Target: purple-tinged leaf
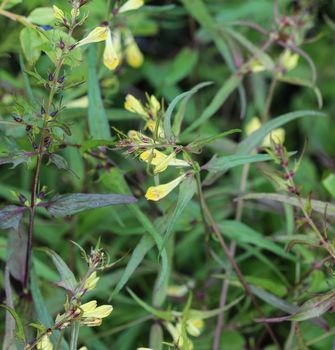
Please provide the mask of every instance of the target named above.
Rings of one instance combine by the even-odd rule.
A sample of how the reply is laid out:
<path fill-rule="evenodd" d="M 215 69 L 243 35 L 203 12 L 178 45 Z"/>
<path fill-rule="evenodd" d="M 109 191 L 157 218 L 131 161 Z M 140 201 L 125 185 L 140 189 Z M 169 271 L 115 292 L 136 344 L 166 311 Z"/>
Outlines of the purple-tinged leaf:
<path fill-rule="evenodd" d="M 21 207 L 13 205 L 10 205 L 0 209 L 0 229 L 12 229 L 17 230 L 18 228 L 24 212 L 27 208 L 25 207 Z"/>
<path fill-rule="evenodd" d="M 8 240 L 7 249 L 8 254 L 7 263 L 11 276 L 23 284 L 24 282 L 26 256 L 27 246 L 27 234 L 24 229 L 24 228 L 21 222 L 16 230 L 12 230 Z"/>
<path fill-rule="evenodd" d="M 57 283 L 59 286 L 65 289 L 73 292 L 77 286 L 77 282 L 75 276 L 64 261 L 57 253 L 50 249 L 46 248 L 41 248 L 41 250 L 48 254 L 51 257 L 56 268 L 61 277 L 61 281 Z"/>
<path fill-rule="evenodd" d="M 6 154 L 6 156 L 4 157 L 0 157 L 0 165 L 7 164 L 12 164 L 12 168 L 14 168 L 19 165 L 23 163 L 27 163 L 29 162 L 31 157 L 36 154 L 27 152 L 26 153 L 20 152 L 21 153 L 13 154 Z"/>
<path fill-rule="evenodd" d="M 128 204 L 136 202 L 136 198 L 132 196 L 128 195 L 118 194 L 92 194 L 76 193 L 72 194 L 58 195 L 54 197 L 47 203 L 42 203 L 41 206 L 45 206 L 52 216 L 63 217 L 75 214 L 86 210 L 98 208 L 118 204 Z"/>
<path fill-rule="evenodd" d="M 334 305 L 335 299 L 335 291 L 331 291 L 327 293 L 319 296 L 317 296 L 306 302 L 292 315 L 285 316 L 272 318 L 268 318 L 259 320 L 259 321 L 264 322 L 273 323 L 277 323 L 285 321 L 303 321 L 318 318 L 330 309 Z"/>

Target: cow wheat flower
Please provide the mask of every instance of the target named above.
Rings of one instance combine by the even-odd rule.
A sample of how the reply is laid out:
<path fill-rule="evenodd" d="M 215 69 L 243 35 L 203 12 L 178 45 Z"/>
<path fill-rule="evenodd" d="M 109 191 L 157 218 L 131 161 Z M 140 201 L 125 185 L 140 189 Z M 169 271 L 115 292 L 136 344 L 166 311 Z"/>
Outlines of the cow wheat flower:
<path fill-rule="evenodd" d="M 144 5 L 144 1 L 142 0 L 128 0 L 119 8 L 118 13 L 123 13 L 131 10 L 135 10 L 143 6 Z"/>
<path fill-rule="evenodd" d="M 53 346 L 50 340 L 48 335 L 46 334 L 44 334 L 38 341 L 36 347 L 39 350 L 53 350 Z"/>
<path fill-rule="evenodd" d="M 119 57 L 117 53 L 117 49 L 113 41 L 112 34 L 109 28 L 108 27 L 107 33 L 107 37 L 105 43 L 105 47 L 103 56 L 103 60 L 104 64 L 108 69 L 113 70 L 119 65 L 120 61 Z"/>
<path fill-rule="evenodd" d="M 56 19 L 63 22 L 63 21 L 65 17 L 64 12 L 59 8 L 55 5 L 53 5 L 53 14 Z"/>
<path fill-rule="evenodd" d="M 275 129 L 269 134 L 265 136 L 261 144 L 262 147 L 270 147 L 271 145 L 271 139 L 273 139 L 276 143 L 280 143 L 280 144 L 284 143 L 285 137 L 285 130 L 282 128 L 278 128 L 276 129 Z M 258 117 L 253 117 L 247 124 L 245 128 L 246 135 L 250 135 L 251 134 L 262 126 L 262 125 Z"/>
<path fill-rule="evenodd" d="M 107 40 L 109 28 L 105 26 L 99 26 L 94 29 L 84 38 L 78 42 L 76 46 L 79 47 L 88 44 Z"/>
<path fill-rule="evenodd" d="M 169 155 L 165 155 L 165 154 L 155 149 L 151 149 L 153 150 L 147 150 L 140 154 L 140 159 L 154 166 L 154 174 L 156 174 L 162 172 L 166 170 L 168 166 L 175 166 L 186 167 L 190 166 L 190 164 L 184 160 L 176 159 L 176 155 L 174 152 Z"/>
<path fill-rule="evenodd" d="M 156 186 L 152 186 L 148 188 L 146 193 L 145 196 L 147 200 L 158 201 L 163 198 L 165 197 L 183 181 L 186 175 L 187 174 L 182 174 L 182 175 L 178 177 L 172 181 L 168 183 Z"/>
<path fill-rule="evenodd" d="M 113 309 L 114 308 L 110 305 L 102 305 L 97 307 L 97 303 L 96 299 L 81 305 L 80 308 L 81 313 L 80 316 L 80 323 L 84 325 L 86 325 L 90 327 L 97 326 L 101 325 L 102 321 L 102 319 L 108 317 L 111 313 Z"/>

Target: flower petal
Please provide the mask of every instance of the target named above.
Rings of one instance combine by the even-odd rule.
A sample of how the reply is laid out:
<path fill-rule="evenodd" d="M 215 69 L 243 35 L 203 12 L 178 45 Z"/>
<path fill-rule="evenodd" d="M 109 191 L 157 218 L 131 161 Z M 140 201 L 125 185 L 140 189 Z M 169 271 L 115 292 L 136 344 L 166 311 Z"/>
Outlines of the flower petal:
<path fill-rule="evenodd" d="M 103 60 L 104 64 L 108 69 L 113 70 L 119 65 L 120 61 L 115 48 L 114 45 L 111 33 L 112 32 L 108 29 L 107 37 L 105 45 L 105 48 L 103 56 Z"/>
<path fill-rule="evenodd" d="M 137 9 L 143 6 L 144 5 L 144 1 L 142 0 L 129 0 L 120 7 L 118 12 L 120 13 L 124 13 L 124 12 Z"/>
<path fill-rule="evenodd" d="M 88 34 L 85 38 L 81 40 L 77 43 L 77 47 L 88 44 L 92 43 L 97 42 L 103 41 L 107 39 L 108 35 L 109 28 L 105 26 L 98 26 Z"/>
<path fill-rule="evenodd" d="M 187 175 L 183 174 L 174 180 L 168 183 L 156 186 L 153 186 L 149 187 L 145 195 L 146 199 L 148 200 L 157 201 L 163 198 L 169 194 L 173 189 L 177 187 L 184 178 Z"/>

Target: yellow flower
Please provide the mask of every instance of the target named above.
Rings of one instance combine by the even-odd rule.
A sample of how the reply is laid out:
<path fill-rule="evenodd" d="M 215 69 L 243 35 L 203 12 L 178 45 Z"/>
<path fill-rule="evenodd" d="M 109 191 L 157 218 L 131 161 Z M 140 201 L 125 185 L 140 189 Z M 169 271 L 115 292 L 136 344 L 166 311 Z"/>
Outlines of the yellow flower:
<path fill-rule="evenodd" d="M 256 59 L 252 59 L 249 64 L 248 67 L 252 72 L 257 73 L 265 70 L 265 68 L 263 64 L 258 60 Z"/>
<path fill-rule="evenodd" d="M 145 195 L 146 199 L 148 200 L 157 201 L 165 197 L 166 196 L 175 188 L 181 183 L 186 175 L 185 173 L 174 180 L 168 183 L 156 186 L 153 186 L 149 187 Z"/>
<path fill-rule="evenodd" d="M 98 281 L 99 281 L 99 277 L 97 277 L 97 275 L 95 271 L 89 276 L 89 277 L 86 281 L 84 285 L 84 289 L 87 291 L 89 291 L 93 290 L 96 286 Z"/>
<path fill-rule="evenodd" d="M 168 156 L 161 152 L 155 149 L 151 150 L 144 151 L 140 156 L 140 159 L 155 166 L 154 170 L 154 174 L 156 174 L 160 172 L 162 172 L 167 169 L 168 166 L 178 166 L 185 167 L 190 166 L 189 163 L 183 160 L 177 159 L 175 157 L 175 153 L 172 153 Z"/>
<path fill-rule="evenodd" d="M 125 101 L 124 106 L 125 109 L 131 112 L 136 113 L 147 118 L 149 117 L 141 102 L 133 96 L 129 94 L 128 94 Z"/>
<path fill-rule="evenodd" d="M 86 303 L 80 306 L 81 315 L 80 318 L 80 323 L 91 327 L 101 325 L 102 321 L 103 318 L 108 317 L 111 313 L 113 309 L 114 308 L 110 305 L 102 305 L 98 307 L 97 308 L 97 303 L 96 299 Z"/>
<path fill-rule="evenodd" d="M 109 28 L 107 30 L 107 35 L 103 57 L 103 60 L 104 64 L 108 69 L 113 70 L 119 65 L 120 61 L 120 60 L 117 54 L 116 49 L 114 45 L 111 32 Z"/>
<path fill-rule="evenodd" d="M 183 338 L 182 333 L 182 327 L 181 323 L 177 323 L 175 326 L 171 323 L 170 322 L 166 322 L 165 324 L 166 328 L 172 337 L 174 342 L 178 347 L 182 349 L 184 344 L 184 341 L 186 341 L 188 346 L 188 349 L 191 350 L 194 348 L 192 341 L 186 337 Z"/>
<path fill-rule="evenodd" d="M 78 349 L 79 350 L 87 350 L 89 349 L 85 346 L 83 346 Z"/>
<path fill-rule="evenodd" d="M 53 348 L 53 346 L 50 340 L 48 335 L 46 334 L 39 339 L 39 340 L 37 344 L 37 349 L 40 350 L 52 350 Z"/>
<path fill-rule="evenodd" d="M 198 337 L 201 333 L 204 327 L 204 323 L 202 319 L 196 318 L 190 318 L 192 319 L 188 319 L 186 323 L 186 329 L 187 331 L 191 336 Z"/>
<path fill-rule="evenodd" d="M 286 49 L 280 58 L 280 63 L 281 67 L 285 69 L 287 71 L 293 70 L 297 65 L 299 60 L 299 55 L 295 53 L 293 54 L 291 50 L 290 49 Z"/>
<path fill-rule="evenodd" d="M 120 13 L 124 13 L 124 12 L 137 9 L 143 6 L 144 5 L 144 1 L 142 0 L 129 0 L 126 2 L 120 7 L 118 12 Z"/>
<path fill-rule="evenodd" d="M 96 42 L 104 41 L 107 39 L 108 35 L 109 28 L 105 26 L 98 26 L 93 30 L 83 39 L 78 42 L 77 47 L 88 44 Z"/>
<path fill-rule="evenodd" d="M 275 142 L 280 144 L 284 143 L 285 137 L 285 130 L 282 128 L 278 128 L 273 130 L 270 134 L 266 135 L 263 140 L 261 146 L 266 147 L 270 147 L 271 145 L 271 139 Z M 262 124 L 261 123 L 258 117 L 253 117 L 250 121 L 245 127 L 246 135 L 250 135 L 251 134 L 255 131 L 260 128 Z"/>
<path fill-rule="evenodd" d="M 76 11 L 76 16 L 77 18 L 80 14 L 80 12 L 79 7 Z M 74 15 L 74 9 L 72 9 L 71 12 L 72 18 Z"/>
<path fill-rule="evenodd" d="M 177 286 L 179 285 L 170 285 L 167 290 L 167 294 L 168 296 L 180 298 L 184 296 L 188 293 L 188 287 L 185 285 Z"/>
<path fill-rule="evenodd" d="M 152 115 L 155 119 L 156 118 L 161 107 L 159 102 L 155 96 L 153 95 L 151 95 L 148 99 L 149 103 L 149 107 Z"/>
<path fill-rule="evenodd" d="M 53 5 L 53 13 L 55 18 L 61 21 L 63 21 L 65 17 L 64 12 L 59 8 L 55 5 Z"/>
<path fill-rule="evenodd" d="M 124 31 L 125 41 L 125 52 L 126 58 L 128 63 L 131 67 L 136 68 L 140 67 L 143 63 L 144 59 L 143 55 L 139 49 L 139 48 L 134 38 L 129 30 L 125 30 L 127 31 Z"/>

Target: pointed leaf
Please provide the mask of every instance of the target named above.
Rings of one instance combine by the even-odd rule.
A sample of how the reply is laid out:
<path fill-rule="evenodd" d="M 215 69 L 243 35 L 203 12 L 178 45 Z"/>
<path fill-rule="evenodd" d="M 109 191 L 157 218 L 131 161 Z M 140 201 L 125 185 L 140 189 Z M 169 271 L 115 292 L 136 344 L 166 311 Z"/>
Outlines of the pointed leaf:
<path fill-rule="evenodd" d="M 62 217 L 72 215 L 86 210 L 98 208 L 118 204 L 129 204 L 135 202 L 136 200 L 133 196 L 118 194 L 93 194 L 75 193 L 73 194 L 58 195 L 54 197 L 48 202 L 43 204 L 48 210 L 50 214 L 58 217 Z"/>
<path fill-rule="evenodd" d="M 11 229 L 18 230 L 18 228 L 24 212 L 27 208 L 25 207 L 21 207 L 13 205 L 10 205 L 0 209 L 0 229 Z"/>

